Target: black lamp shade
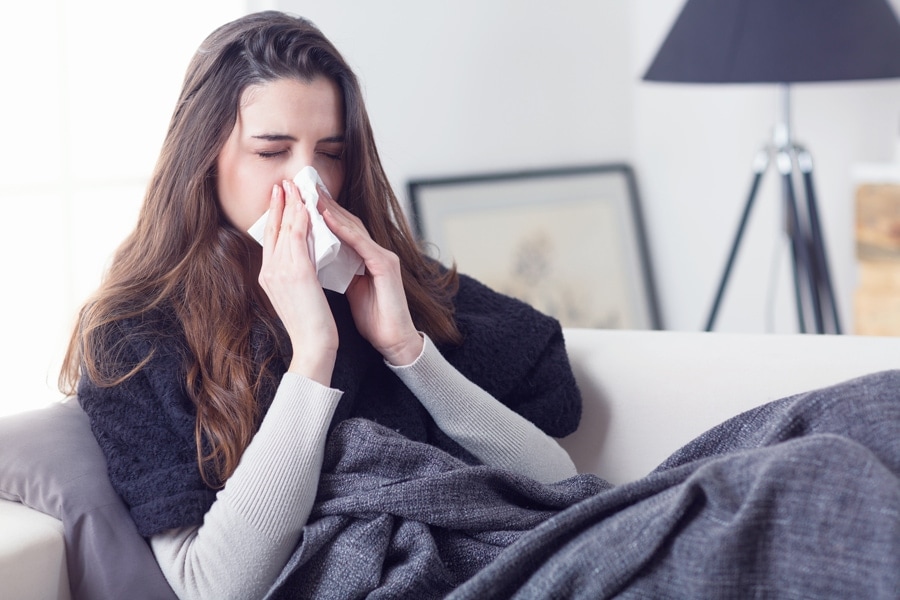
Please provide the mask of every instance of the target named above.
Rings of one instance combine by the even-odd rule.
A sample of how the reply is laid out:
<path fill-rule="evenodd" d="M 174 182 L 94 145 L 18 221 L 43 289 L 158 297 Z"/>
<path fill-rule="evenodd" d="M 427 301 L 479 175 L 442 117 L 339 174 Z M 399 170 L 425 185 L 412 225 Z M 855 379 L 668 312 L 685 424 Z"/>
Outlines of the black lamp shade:
<path fill-rule="evenodd" d="M 688 0 L 646 73 L 643 80 L 654 81 L 699 83 L 790 83 L 877 79 L 900 77 L 900 22 L 887 0 Z"/>

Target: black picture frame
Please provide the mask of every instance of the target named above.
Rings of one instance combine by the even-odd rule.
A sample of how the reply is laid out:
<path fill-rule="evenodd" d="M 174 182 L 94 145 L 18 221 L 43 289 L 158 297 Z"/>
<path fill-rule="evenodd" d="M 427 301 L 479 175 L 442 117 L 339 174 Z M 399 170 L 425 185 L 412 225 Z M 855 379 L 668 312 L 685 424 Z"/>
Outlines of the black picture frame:
<path fill-rule="evenodd" d="M 411 179 L 406 182 L 413 230 L 432 256 L 448 265 L 455 263 L 460 272 L 471 275 L 497 291 L 519 298 L 561 321 L 563 327 L 618 329 L 662 329 L 635 173 L 628 163 L 601 164 Z"/>

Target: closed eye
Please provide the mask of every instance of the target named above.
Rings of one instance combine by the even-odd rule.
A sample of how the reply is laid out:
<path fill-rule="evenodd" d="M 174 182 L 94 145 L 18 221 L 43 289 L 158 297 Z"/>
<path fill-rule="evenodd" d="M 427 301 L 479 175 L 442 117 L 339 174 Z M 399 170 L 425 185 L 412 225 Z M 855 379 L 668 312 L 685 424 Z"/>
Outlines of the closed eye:
<path fill-rule="evenodd" d="M 258 156 L 265 159 L 268 158 L 273 158 L 282 155 L 287 152 L 283 150 L 281 151 L 261 151 L 257 152 Z"/>
<path fill-rule="evenodd" d="M 338 152 L 333 152 L 319 151 L 318 154 L 323 156 L 331 160 L 338 161 L 342 160 L 342 153 Z"/>

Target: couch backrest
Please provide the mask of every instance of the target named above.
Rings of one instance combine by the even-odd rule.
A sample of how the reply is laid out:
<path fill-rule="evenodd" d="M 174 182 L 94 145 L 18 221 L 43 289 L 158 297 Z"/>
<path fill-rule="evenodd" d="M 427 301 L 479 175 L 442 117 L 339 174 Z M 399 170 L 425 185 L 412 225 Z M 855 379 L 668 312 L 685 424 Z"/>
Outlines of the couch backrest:
<path fill-rule="evenodd" d="M 827 385 L 874 371 L 900 368 L 900 338 L 796 334 L 739 334 L 695 332 L 565 329 L 566 345 L 585 402 L 580 430 L 561 441 L 581 472 L 593 472 L 617 484 L 643 476 L 678 448 L 717 423 L 744 410 L 781 397 Z"/>

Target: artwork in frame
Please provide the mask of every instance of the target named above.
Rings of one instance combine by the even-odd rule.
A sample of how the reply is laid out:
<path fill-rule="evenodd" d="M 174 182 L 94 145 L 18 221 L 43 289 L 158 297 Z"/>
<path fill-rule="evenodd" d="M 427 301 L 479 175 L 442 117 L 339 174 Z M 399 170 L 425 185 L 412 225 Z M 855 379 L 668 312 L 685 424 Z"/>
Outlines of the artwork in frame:
<path fill-rule="evenodd" d="M 628 164 L 604 164 L 551 169 L 520 171 L 409 180 L 407 187 L 414 230 L 431 255 L 447 265 L 455 264 L 460 272 L 471 275 L 497 291 L 520 299 L 556 318 L 566 327 L 617 329 L 662 329 L 634 171 Z"/>

